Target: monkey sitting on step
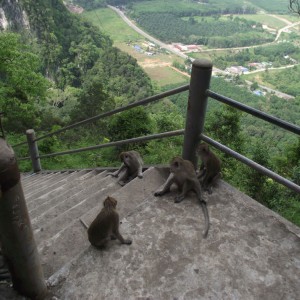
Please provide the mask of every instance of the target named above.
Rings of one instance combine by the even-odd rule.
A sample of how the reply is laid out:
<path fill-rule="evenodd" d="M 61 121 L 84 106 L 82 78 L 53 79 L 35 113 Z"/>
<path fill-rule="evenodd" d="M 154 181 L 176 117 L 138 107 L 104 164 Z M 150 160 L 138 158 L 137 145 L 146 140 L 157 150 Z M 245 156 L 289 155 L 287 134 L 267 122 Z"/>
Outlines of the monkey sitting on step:
<path fill-rule="evenodd" d="M 137 177 L 142 178 L 143 178 L 142 169 L 143 165 L 143 161 L 138 151 L 130 150 L 132 151 L 123 152 L 120 154 L 120 158 L 122 162 L 122 163 L 120 167 L 117 171 L 112 173 L 108 173 L 107 175 L 110 175 L 114 177 L 118 177 L 121 172 L 124 172 L 118 182 L 122 186 L 123 186 L 130 181 Z"/>
<path fill-rule="evenodd" d="M 198 175 L 198 178 L 204 189 L 205 191 L 206 189 L 210 195 L 212 192 L 212 187 L 217 180 L 221 178 L 221 161 L 210 149 L 207 143 L 202 143 L 200 144 L 199 144 L 196 151 L 202 161 Z"/>
<path fill-rule="evenodd" d="M 166 193 L 170 192 L 170 187 L 174 182 L 177 186 L 180 194 L 175 197 L 175 203 L 181 202 L 189 191 L 193 191 L 196 192 L 197 197 L 199 201 L 203 211 L 205 219 L 205 230 L 202 237 L 206 238 L 209 230 L 209 217 L 207 208 L 206 203 L 202 198 L 201 193 L 201 187 L 196 173 L 193 165 L 190 161 L 182 159 L 181 157 L 174 157 L 170 164 L 170 171 L 171 173 L 168 178 L 162 189 L 155 192 L 153 196 L 160 196 Z"/>
<path fill-rule="evenodd" d="M 100 248 L 104 247 L 107 242 L 111 239 L 117 239 L 123 244 L 131 245 L 132 240 L 123 238 L 119 231 L 119 215 L 116 210 L 117 200 L 112 197 L 108 196 L 105 200 L 103 204 L 104 206 L 93 222 L 91 224 L 88 229 L 88 238 L 91 244 L 96 247 Z M 87 227 L 85 223 L 80 219 L 86 228 Z"/>

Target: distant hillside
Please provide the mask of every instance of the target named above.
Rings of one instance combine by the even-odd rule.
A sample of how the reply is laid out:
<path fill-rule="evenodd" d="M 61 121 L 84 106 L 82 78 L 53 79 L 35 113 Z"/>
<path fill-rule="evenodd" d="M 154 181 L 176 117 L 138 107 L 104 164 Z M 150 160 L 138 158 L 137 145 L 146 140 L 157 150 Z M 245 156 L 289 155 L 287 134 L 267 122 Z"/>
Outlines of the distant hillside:
<path fill-rule="evenodd" d="M 134 58 L 112 46 L 110 38 L 93 26 L 79 15 L 71 14 L 66 8 L 62 0 L 5 0 L 1 2 L 0 23 L 3 30 L 21 33 L 22 42 L 27 44 L 31 51 L 38 55 L 41 61 L 41 73 L 50 80 L 52 91 L 47 97 L 47 102 L 42 105 L 46 118 L 42 123 L 50 125 L 75 121 L 99 113 L 104 109 L 113 108 L 116 97 L 121 102 L 130 102 L 139 98 L 147 97 L 152 94 L 152 86 L 149 78 Z M 91 100 L 91 95 L 96 95 L 93 104 L 95 109 L 89 108 L 89 112 L 83 113 L 86 101 Z M 99 104 L 104 101 L 105 105 Z M 63 110 L 68 107 L 68 111 Z M 38 115 L 43 114 L 39 111 Z"/>

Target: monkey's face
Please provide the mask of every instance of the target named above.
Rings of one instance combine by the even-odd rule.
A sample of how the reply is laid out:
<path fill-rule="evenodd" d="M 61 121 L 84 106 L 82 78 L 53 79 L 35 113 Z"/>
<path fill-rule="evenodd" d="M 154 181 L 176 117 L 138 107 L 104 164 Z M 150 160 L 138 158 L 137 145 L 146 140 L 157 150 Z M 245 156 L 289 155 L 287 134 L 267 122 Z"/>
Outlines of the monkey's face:
<path fill-rule="evenodd" d="M 104 203 L 103 202 L 105 208 L 107 208 L 111 207 L 116 208 L 117 202 L 118 201 L 114 198 L 108 196 L 105 200 Z"/>
<path fill-rule="evenodd" d="M 182 162 L 182 158 L 178 157 L 177 157 L 173 158 L 173 159 L 170 164 L 170 171 L 171 173 L 175 173 L 176 174 L 181 168 Z"/>
<path fill-rule="evenodd" d="M 122 152 L 120 155 L 121 160 L 126 166 L 130 166 L 131 164 L 132 157 L 131 153 L 127 152 Z"/>
<path fill-rule="evenodd" d="M 198 146 L 197 151 L 197 153 L 200 155 L 207 154 L 209 151 L 209 146 L 207 144 L 203 143 L 202 143 Z"/>

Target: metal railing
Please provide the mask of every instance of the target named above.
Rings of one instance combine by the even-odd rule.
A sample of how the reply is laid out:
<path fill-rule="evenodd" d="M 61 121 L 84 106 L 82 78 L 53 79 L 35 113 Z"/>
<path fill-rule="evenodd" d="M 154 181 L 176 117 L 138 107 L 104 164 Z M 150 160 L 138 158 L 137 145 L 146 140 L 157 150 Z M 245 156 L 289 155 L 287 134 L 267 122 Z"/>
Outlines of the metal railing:
<path fill-rule="evenodd" d="M 211 98 L 273 124 L 300 136 L 300 127 L 265 113 L 241 103 L 237 101 L 209 90 L 212 70 L 212 64 L 209 60 L 204 59 L 193 61 L 190 84 L 179 87 L 147 98 L 96 116 L 49 133 L 40 137 L 36 138 L 32 130 L 27 131 L 27 140 L 30 156 L 28 157 L 19 158 L 20 161 L 31 159 L 34 172 L 41 171 L 40 159 L 92 150 L 138 142 L 142 142 L 155 139 L 161 139 L 184 134 L 183 152 L 182 154 L 183 158 L 192 161 L 196 167 L 197 158 L 195 153 L 196 147 L 199 141 L 199 138 L 223 152 L 231 156 L 294 191 L 300 193 L 300 187 L 296 184 L 289 180 L 256 163 L 248 158 L 217 142 L 208 137 L 203 135 L 208 98 Z M 174 95 L 189 90 L 189 95 L 185 129 L 155 134 L 124 140 L 97 145 L 88 147 L 41 155 L 38 154 L 37 141 L 56 135 L 68 130 L 121 112 L 139 106 L 145 105 L 172 95 Z M 26 144 L 25 142 L 13 146 L 16 147 Z"/>

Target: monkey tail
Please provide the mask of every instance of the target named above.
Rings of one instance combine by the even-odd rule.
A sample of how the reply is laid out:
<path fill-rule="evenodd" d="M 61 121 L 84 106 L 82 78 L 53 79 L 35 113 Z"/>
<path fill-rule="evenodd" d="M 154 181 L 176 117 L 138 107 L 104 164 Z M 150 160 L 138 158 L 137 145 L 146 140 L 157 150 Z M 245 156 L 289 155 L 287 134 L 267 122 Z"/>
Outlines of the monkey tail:
<path fill-rule="evenodd" d="M 209 216 L 207 208 L 207 205 L 205 201 L 204 200 L 200 200 L 200 202 L 203 212 L 205 220 L 205 230 L 203 234 L 203 237 L 206 238 L 208 234 L 210 224 L 209 220 Z"/>

